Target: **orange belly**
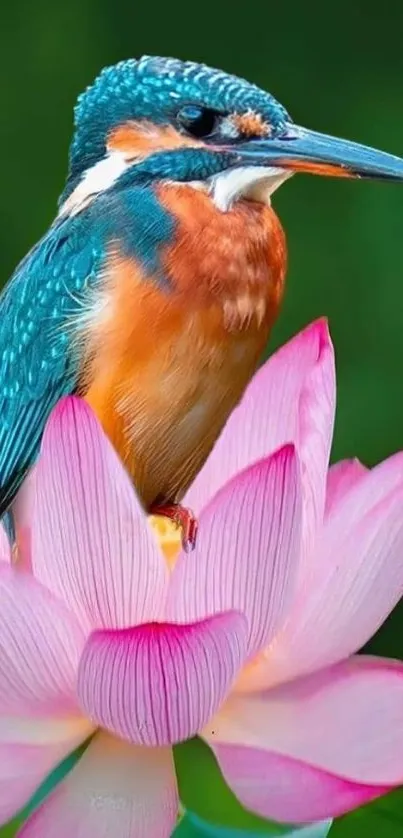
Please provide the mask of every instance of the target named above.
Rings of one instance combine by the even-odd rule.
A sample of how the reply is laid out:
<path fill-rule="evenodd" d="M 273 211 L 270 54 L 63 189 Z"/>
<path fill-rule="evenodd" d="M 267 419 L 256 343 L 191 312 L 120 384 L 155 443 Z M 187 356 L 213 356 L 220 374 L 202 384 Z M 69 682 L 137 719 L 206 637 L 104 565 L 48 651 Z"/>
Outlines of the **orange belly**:
<path fill-rule="evenodd" d="M 173 291 L 166 291 L 144 276 L 138 265 L 129 260 L 114 260 L 107 281 L 109 301 L 101 321 L 93 324 L 90 351 L 91 360 L 86 371 L 86 397 L 125 463 L 146 507 L 157 499 L 180 500 L 208 455 L 229 414 L 238 401 L 262 354 L 282 296 L 285 267 L 285 248 L 282 230 L 273 212 L 264 206 L 255 217 L 256 207 L 238 205 L 231 213 L 218 213 L 204 194 L 188 188 L 174 187 L 165 189 L 160 199 L 178 217 L 178 236 L 175 243 L 164 256 L 164 267 L 173 285 Z M 266 229 L 258 231 L 262 254 L 252 242 L 248 225 L 257 221 Z M 201 235 L 207 231 L 211 239 L 210 245 Z M 213 213 L 208 226 L 205 216 L 207 212 Z M 191 214 L 183 197 L 192 202 Z M 231 258 L 230 239 L 236 257 Z"/>

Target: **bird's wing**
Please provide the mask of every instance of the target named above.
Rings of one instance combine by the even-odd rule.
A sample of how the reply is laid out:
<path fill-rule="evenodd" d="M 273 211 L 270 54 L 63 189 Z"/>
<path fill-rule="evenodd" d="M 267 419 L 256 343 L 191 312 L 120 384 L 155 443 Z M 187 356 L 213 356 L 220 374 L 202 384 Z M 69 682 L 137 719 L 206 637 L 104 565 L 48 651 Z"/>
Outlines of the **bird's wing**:
<path fill-rule="evenodd" d="M 0 298 L 0 518 L 7 510 L 28 470 L 36 458 L 45 422 L 54 405 L 60 398 L 76 390 L 78 375 L 78 359 L 72 343 L 73 326 L 85 306 L 89 291 L 97 283 L 103 259 L 103 247 L 86 228 L 85 216 L 65 220 L 54 225 L 46 235 L 21 263 Z"/>

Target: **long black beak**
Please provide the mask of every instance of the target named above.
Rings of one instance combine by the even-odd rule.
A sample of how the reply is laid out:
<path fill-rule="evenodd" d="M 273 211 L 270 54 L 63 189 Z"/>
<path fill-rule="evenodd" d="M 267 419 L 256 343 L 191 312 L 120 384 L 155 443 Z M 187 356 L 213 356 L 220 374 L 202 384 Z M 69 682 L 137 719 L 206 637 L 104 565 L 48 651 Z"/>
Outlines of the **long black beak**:
<path fill-rule="evenodd" d="M 353 178 L 370 178 L 403 181 L 403 160 L 396 156 L 350 141 L 312 131 L 293 125 L 289 125 L 287 132 L 280 137 L 252 139 L 237 147 L 244 165 L 248 162 L 252 165 L 283 168 L 298 172 L 308 172 L 314 174 Z"/>

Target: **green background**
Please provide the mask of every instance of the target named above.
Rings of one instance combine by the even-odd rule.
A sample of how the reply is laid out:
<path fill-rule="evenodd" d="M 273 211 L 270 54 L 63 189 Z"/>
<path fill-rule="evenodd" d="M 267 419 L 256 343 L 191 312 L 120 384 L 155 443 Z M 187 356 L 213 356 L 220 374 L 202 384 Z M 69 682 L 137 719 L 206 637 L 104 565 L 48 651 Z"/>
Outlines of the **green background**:
<path fill-rule="evenodd" d="M 319 0 L 272 2 L 268 0 L 229 0 L 124 2 L 103 0 L 70 0 L 64 3 L 47 0 L 8 2 L 2 5 L 0 56 L 1 129 L 0 136 L 1 185 L 1 283 L 6 281 L 15 265 L 51 222 L 64 179 L 75 97 L 106 64 L 145 53 L 168 54 L 203 61 L 243 75 L 276 94 L 300 124 L 361 141 L 403 155 L 403 3 L 399 0 L 377 3 L 366 0 L 339 0 L 330 4 Z M 357 455 L 369 466 L 403 446 L 403 234 L 403 185 L 336 180 L 298 175 L 281 189 L 273 200 L 287 232 L 289 245 L 289 272 L 286 299 L 271 345 L 272 349 L 318 315 L 327 314 L 336 349 L 338 372 L 338 410 L 333 458 Z M 403 657 L 403 612 L 398 610 L 370 647 L 377 652 Z M 378 834 L 371 808 L 370 827 L 367 813 L 349 818 L 344 835 Z M 392 798 L 384 835 L 399 834 L 398 817 L 403 813 L 403 802 L 399 793 Z"/>

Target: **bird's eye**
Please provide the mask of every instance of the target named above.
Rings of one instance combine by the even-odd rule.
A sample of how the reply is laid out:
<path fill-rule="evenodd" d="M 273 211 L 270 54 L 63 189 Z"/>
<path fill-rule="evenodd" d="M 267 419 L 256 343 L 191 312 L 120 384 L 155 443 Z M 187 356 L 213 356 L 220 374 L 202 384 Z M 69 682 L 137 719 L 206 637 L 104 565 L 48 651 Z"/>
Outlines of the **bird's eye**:
<path fill-rule="evenodd" d="M 196 105 L 186 105 L 180 109 L 177 115 L 178 124 L 188 133 L 197 138 L 201 138 L 209 136 L 213 131 L 220 116 L 213 110 Z"/>

